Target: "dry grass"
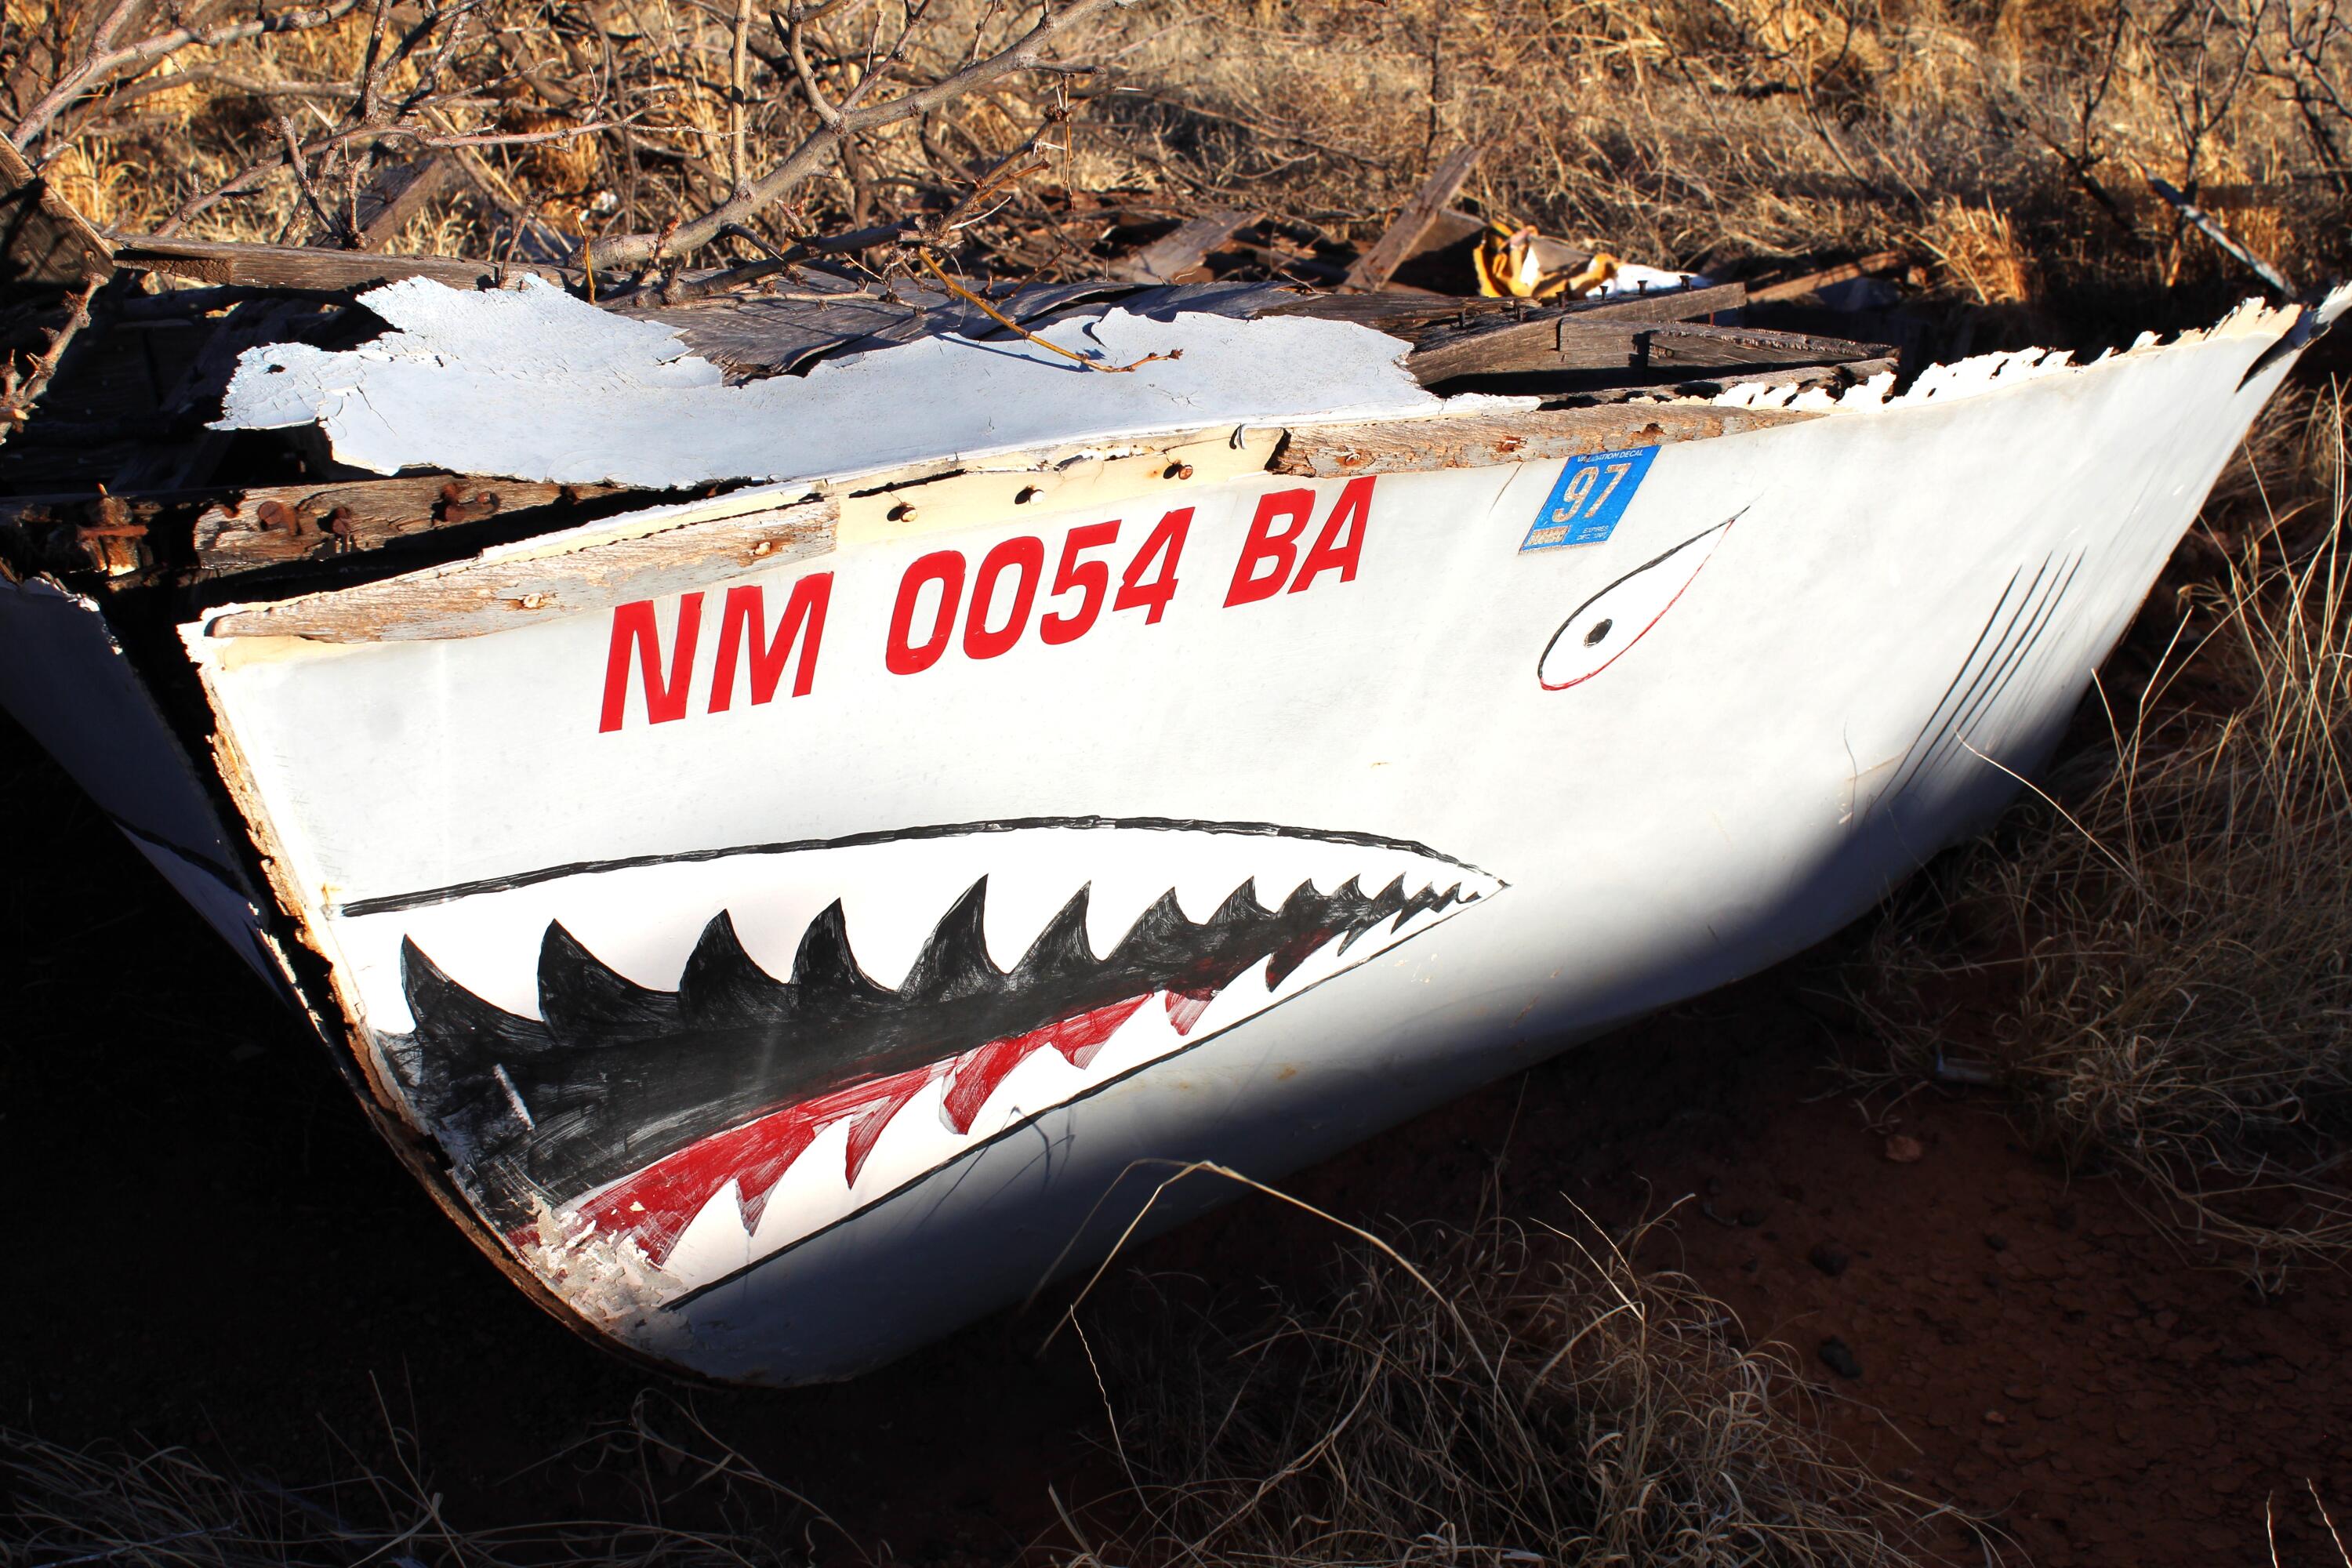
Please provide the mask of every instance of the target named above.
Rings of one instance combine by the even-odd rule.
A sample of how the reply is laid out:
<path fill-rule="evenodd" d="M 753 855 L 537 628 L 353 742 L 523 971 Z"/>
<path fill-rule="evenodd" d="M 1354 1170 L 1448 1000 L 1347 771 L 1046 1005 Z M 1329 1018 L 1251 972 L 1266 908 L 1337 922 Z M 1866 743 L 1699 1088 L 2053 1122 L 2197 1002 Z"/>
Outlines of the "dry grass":
<path fill-rule="evenodd" d="M 830 1522 L 732 1452 L 697 1420 L 690 1406 L 659 1395 L 642 1395 L 625 1420 L 549 1460 L 594 1471 L 614 1513 L 495 1528 L 468 1527 L 446 1518 L 408 1434 L 388 1426 L 389 1452 L 374 1463 L 339 1445 L 333 1461 L 339 1480 L 290 1487 L 179 1447 L 104 1446 L 80 1451 L 0 1427 L 0 1564 L 7 1568 L 72 1568 L 105 1563 L 148 1568 L 778 1568 L 816 1557 L 814 1528 Z M 679 1501 L 696 1493 L 694 1511 L 722 1521 L 715 1528 L 688 1528 L 665 1521 Z"/>
<path fill-rule="evenodd" d="M 1137 0 L 1102 20 L 1073 53 L 1090 73 L 1023 79 L 871 134 L 757 221 L 772 237 L 944 206 L 1055 113 L 1048 164 L 971 237 L 999 266 L 1052 273 L 1088 270 L 1117 226 L 1233 202 L 1302 220 L 1301 237 L 1365 238 L 1456 140 L 1490 146 L 1469 193 L 1485 208 L 1628 257 L 1706 268 L 1900 246 L 1934 257 L 1956 300 L 2071 301 L 2126 293 L 2138 309 L 2185 284 L 2235 279 L 2232 265 L 2146 196 L 2143 169 L 2201 193 L 2252 245 L 2307 282 L 2347 261 L 2352 20 L 2287 0 Z M 733 186 L 730 83 L 736 7 L 720 0 L 440 0 L 393 8 L 405 26 L 418 9 L 439 29 L 385 78 L 384 90 L 438 93 L 413 120 L 436 131 L 495 136 L 602 126 L 572 141 L 459 149 L 467 176 L 403 242 L 491 253 L 532 224 L 550 243 L 651 230 L 717 205 Z M 108 222 L 142 230 L 187 214 L 188 233 L 299 241 L 318 226 L 279 152 L 286 117 L 306 136 L 340 125 L 370 58 L 371 5 L 331 26 L 177 54 L 60 117 L 32 149 Z M 904 42 L 897 76 L 928 80 L 1017 35 L 1035 10 L 992 0 L 856 4 L 816 27 L 818 72 L 835 96 Z M 744 97 L 748 171 L 769 168 L 815 123 L 764 5 L 753 8 Z M 94 0 L 46 0 L 0 23 L 0 109 L 23 112 L 73 59 Z M 359 154 L 321 153 L 310 170 L 330 206 L 365 165 L 413 155 L 415 143 L 389 140 Z M 255 188 L 194 210 L 205 190 L 259 164 Z"/>
<path fill-rule="evenodd" d="M 1347 1254 L 1338 1289 L 1315 1305 L 1206 1311 L 1178 1307 L 1173 1292 L 1139 1279 L 1093 1341 L 1131 1489 L 1106 1511 L 1114 1537 L 1085 1543 L 1081 1563 L 1314 1564 L 1903 1564 L 1915 1559 L 1930 1510 L 1847 1463 L 1817 1426 L 1811 1392 L 1777 1347 L 1746 1348 L 1727 1310 L 1679 1274 L 1636 1267 L 1626 1246 L 1490 1222 L 1464 1234 L 1431 1227 Z"/>
<path fill-rule="evenodd" d="M 1463 1234 L 1431 1227 L 1342 1255 L 1337 1289 L 1315 1305 L 1207 1315 L 1181 1304 L 1166 1281 L 1128 1277 L 1113 1304 L 1088 1302 L 1087 1357 L 1105 1380 L 1108 1429 L 1084 1435 L 1117 1455 L 1129 1484 L 1064 1518 L 1067 1533 L 1032 1555 L 1070 1568 L 1163 1564 L 1488 1568 L 1546 1564 L 1907 1566 L 1940 1510 L 1886 1486 L 1849 1462 L 1819 1428 L 1812 1393 L 1778 1347 L 1747 1348 L 1727 1309 L 1679 1274 L 1636 1266 L 1640 1232 L 1618 1245 L 1492 1222 Z M 293 1568 L 309 1565 L 466 1568 L 759 1568 L 832 1558 L 890 1562 L 887 1548 L 846 1538 L 819 1510 L 769 1478 L 677 1399 L 648 1394 L 624 1421 L 545 1462 L 591 1479 L 609 1514 L 486 1530 L 447 1518 L 413 1441 L 391 1426 L 388 1453 L 371 1461 L 338 1444 L 331 1484 L 289 1487 L 177 1447 L 74 1450 L 0 1428 L 0 1568 L 127 1563 L 149 1568 Z"/>
<path fill-rule="evenodd" d="M 2050 1141 L 2076 1161 L 2115 1161 L 2135 1173 L 2179 1221 L 2269 1282 L 2292 1260 L 2352 1254 L 2352 1190 L 2342 1178 L 2352 1141 L 2352 573 L 2346 527 L 2347 411 L 2340 387 L 2275 406 L 2206 512 L 2215 575 L 2185 588 L 2181 630 L 2104 744 L 2079 752 L 1991 838 L 1966 851 L 1878 931 L 1863 979 L 1864 997 L 1907 1068 L 1927 1068 L 1944 1052 L 1991 1053 Z"/>

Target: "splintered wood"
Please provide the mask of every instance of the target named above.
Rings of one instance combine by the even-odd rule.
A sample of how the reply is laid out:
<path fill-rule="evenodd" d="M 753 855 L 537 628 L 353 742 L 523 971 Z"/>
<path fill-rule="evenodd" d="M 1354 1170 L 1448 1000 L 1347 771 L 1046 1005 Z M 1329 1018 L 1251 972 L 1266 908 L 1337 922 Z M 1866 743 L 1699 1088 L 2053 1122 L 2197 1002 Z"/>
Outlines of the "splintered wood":
<path fill-rule="evenodd" d="M 613 486 L 573 486 L 438 474 L 340 483 L 265 487 L 247 489 L 206 508 L 196 519 L 194 541 L 200 562 L 208 573 L 229 573 L 338 555 L 442 530 L 616 493 Z"/>

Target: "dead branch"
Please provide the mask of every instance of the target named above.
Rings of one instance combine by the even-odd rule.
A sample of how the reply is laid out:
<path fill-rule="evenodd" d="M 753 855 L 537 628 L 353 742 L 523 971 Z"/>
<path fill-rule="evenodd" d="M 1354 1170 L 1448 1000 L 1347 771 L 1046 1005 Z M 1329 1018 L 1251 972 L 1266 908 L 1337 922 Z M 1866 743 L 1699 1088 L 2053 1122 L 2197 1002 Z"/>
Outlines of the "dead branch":
<path fill-rule="evenodd" d="M 89 301 L 103 279 L 93 277 L 68 299 L 68 315 L 40 355 L 35 358 L 26 374 L 19 378 L 13 353 L 0 368 L 0 439 L 4 439 L 24 422 L 56 373 L 64 353 L 77 333 L 89 322 Z"/>
<path fill-rule="evenodd" d="M 635 268 L 660 254 L 685 255 L 712 241 L 726 224 L 744 222 L 762 208 L 777 202 L 831 159 L 848 139 L 920 115 L 1013 73 L 1035 69 L 1044 63 L 1045 48 L 1091 16 L 1131 0 L 1071 0 L 1057 10 L 1047 7 L 1038 23 L 1013 45 L 930 85 L 872 105 L 851 101 L 883 73 L 871 71 L 835 110 L 837 118 L 811 132 L 775 167 L 723 203 L 663 234 L 638 233 L 595 240 L 582 247 L 581 264 L 591 270 Z"/>
<path fill-rule="evenodd" d="M 64 110 L 100 84 L 134 68 L 142 69 L 190 46 L 218 47 L 247 39 L 326 26 L 352 11 L 359 0 L 328 0 L 324 5 L 299 8 L 205 29 L 182 26 L 119 48 L 106 47 L 136 9 L 142 0 L 122 0 L 101 27 L 88 55 L 20 120 L 11 137 L 19 149 L 29 148 Z"/>

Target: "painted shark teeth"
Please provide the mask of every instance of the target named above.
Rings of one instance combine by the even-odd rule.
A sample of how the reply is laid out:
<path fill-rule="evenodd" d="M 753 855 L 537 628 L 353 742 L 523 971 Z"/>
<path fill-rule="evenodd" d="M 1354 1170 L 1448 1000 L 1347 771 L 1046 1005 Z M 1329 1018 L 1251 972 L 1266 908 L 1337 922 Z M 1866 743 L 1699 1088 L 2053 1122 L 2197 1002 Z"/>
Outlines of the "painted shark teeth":
<path fill-rule="evenodd" d="M 634 974 L 605 960 L 570 914 L 544 920 L 535 965 L 536 1016 L 488 1000 L 445 971 L 417 941 L 401 943 L 401 989 L 414 1028 L 377 1037 L 413 1107 L 444 1141 L 475 1197 L 499 1222 L 516 1228 L 542 1203 L 631 1234 L 658 1260 L 688 1233 L 766 1237 L 784 1221 L 765 1206 L 789 1173 L 787 1214 L 808 1217 L 901 1184 L 1020 1119 L 1259 1013 L 1501 887 L 1491 877 L 1425 854 L 1232 834 L 1148 898 L 1138 897 L 1130 867 L 1113 902 L 1083 877 L 1050 900 L 1039 894 L 1037 858 L 1013 859 L 1010 918 L 998 912 L 997 876 L 987 872 L 940 891 L 918 942 L 905 910 L 892 911 L 881 942 L 900 954 L 887 981 L 866 960 L 871 893 L 815 907 L 788 940 L 766 913 L 752 942 L 736 907 L 708 917 L 676 965 L 674 990 L 646 984 L 645 940 L 629 946 Z M 701 1218 L 723 1191 L 734 1194 L 732 1232 Z M 1270 879 L 1249 868 L 1250 849 L 1276 867 Z M 1371 872 L 1339 874 L 1342 856 Z"/>

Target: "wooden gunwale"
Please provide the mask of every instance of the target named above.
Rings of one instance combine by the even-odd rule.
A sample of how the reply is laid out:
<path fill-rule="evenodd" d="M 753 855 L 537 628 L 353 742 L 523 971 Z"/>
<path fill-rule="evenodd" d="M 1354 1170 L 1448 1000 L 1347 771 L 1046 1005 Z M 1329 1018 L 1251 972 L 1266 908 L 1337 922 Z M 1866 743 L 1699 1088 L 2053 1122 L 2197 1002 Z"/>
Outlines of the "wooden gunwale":
<path fill-rule="evenodd" d="M 961 465 L 942 462 L 854 475 L 828 481 L 740 490 L 713 500 L 623 516 L 440 566 L 261 605 L 230 606 L 205 620 L 205 635 L 222 637 L 296 637 L 340 643 L 452 638 L 487 635 L 562 615 L 595 612 L 629 600 L 683 592 L 761 567 L 821 558 L 840 548 L 844 502 L 885 490 L 927 517 L 908 532 L 940 531 L 1001 519 L 1005 513 L 972 498 L 955 498 L 950 486 L 985 477 L 1029 476 L 1031 491 L 1050 487 L 1073 454 L 1064 449 L 1013 453 Z M 1819 417 L 1815 413 L 1685 403 L 1631 404 L 1287 427 L 1263 468 L 1268 475 L 1326 478 L 1511 465 L 1630 447 L 1706 439 Z M 1177 454 L 1207 441 L 1240 443 L 1240 431 L 1196 429 L 1108 444 L 1137 453 Z M 1173 497 L 1213 476 L 1172 459 L 1147 490 Z M 499 480 L 457 480 L 461 491 Z"/>

